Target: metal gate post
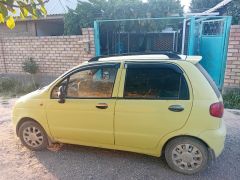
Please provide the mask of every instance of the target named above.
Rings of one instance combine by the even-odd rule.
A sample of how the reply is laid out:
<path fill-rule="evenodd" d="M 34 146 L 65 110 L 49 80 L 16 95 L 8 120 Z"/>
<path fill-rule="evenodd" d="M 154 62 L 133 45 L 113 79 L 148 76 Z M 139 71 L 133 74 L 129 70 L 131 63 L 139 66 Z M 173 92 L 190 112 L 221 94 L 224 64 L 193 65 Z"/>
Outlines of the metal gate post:
<path fill-rule="evenodd" d="M 182 39 L 182 43 L 181 54 L 184 54 L 185 50 L 185 42 L 186 28 L 186 23 L 187 19 L 185 18 L 184 17 L 183 24 L 183 28 Z"/>
<path fill-rule="evenodd" d="M 224 84 L 225 72 L 226 67 L 227 55 L 228 50 L 229 38 L 231 26 L 232 18 L 231 16 L 227 16 L 225 19 L 224 30 L 224 40 L 223 57 L 224 61 L 222 63 L 220 78 L 220 89 L 222 90 Z"/>
<path fill-rule="evenodd" d="M 96 56 L 100 56 L 101 55 L 100 48 L 100 42 L 99 37 L 100 39 L 99 32 L 99 22 L 98 21 L 94 21 L 94 36 L 95 50 L 95 54 Z"/>
<path fill-rule="evenodd" d="M 188 55 L 194 55 L 194 51 L 195 35 L 195 17 L 193 16 L 191 17 L 190 18 L 190 23 L 189 34 L 188 49 Z"/>

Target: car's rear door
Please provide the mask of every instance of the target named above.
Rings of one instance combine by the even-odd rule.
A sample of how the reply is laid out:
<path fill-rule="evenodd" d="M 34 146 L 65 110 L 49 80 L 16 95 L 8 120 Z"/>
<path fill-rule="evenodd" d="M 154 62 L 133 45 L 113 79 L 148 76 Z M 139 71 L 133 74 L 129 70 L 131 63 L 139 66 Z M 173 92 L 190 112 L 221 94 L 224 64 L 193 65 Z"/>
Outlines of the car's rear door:
<path fill-rule="evenodd" d="M 160 139 L 165 135 L 182 127 L 187 120 L 191 110 L 192 104 L 192 96 L 190 84 L 186 78 L 185 74 L 182 71 L 177 65 L 168 63 L 144 63 L 131 62 L 126 63 L 122 72 L 122 80 L 119 91 L 119 95 L 115 109 L 115 144 L 118 146 L 146 149 L 152 149 L 156 147 Z"/>

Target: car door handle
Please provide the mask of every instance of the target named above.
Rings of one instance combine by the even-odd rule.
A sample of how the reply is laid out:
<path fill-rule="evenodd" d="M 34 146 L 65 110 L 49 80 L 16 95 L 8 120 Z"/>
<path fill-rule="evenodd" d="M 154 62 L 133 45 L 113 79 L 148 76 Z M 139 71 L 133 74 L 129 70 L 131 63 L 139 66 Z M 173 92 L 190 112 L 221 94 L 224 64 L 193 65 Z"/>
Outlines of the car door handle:
<path fill-rule="evenodd" d="M 170 105 L 168 109 L 171 111 L 176 112 L 180 112 L 184 110 L 184 107 L 180 105 L 171 105 L 171 107 Z"/>
<path fill-rule="evenodd" d="M 103 109 L 107 109 L 108 108 L 108 104 L 104 103 L 98 103 L 96 106 L 96 108 Z"/>

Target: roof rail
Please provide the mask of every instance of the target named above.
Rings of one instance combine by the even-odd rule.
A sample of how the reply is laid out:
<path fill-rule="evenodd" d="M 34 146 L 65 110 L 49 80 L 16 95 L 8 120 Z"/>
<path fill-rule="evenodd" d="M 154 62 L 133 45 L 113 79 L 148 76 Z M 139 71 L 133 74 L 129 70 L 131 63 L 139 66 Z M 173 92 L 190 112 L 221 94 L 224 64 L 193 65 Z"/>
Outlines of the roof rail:
<path fill-rule="evenodd" d="M 88 61 L 88 62 L 92 62 L 97 61 L 101 58 L 107 57 L 109 56 L 96 56 L 94 57 L 89 60 Z"/>
<path fill-rule="evenodd" d="M 161 51 L 157 52 L 153 51 L 155 52 L 143 52 L 129 53 L 117 54 L 107 55 L 97 56 L 92 58 L 87 62 L 92 62 L 97 61 L 101 58 L 111 57 L 122 56 L 138 55 L 155 55 L 153 54 L 160 55 L 164 55 L 168 56 L 169 59 L 174 59 L 174 60 L 178 59 L 182 59 L 176 52 L 168 51 Z"/>

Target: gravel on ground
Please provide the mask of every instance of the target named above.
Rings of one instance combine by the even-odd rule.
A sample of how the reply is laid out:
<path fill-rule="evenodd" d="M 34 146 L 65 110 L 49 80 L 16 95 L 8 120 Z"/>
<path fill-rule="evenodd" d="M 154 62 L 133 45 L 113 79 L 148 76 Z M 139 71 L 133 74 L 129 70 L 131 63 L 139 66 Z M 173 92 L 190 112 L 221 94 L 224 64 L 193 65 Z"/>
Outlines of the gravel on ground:
<path fill-rule="evenodd" d="M 20 141 L 16 136 L 11 121 L 11 109 L 15 101 L 15 99 L 4 100 L 0 98 L 0 179 L 4 180 L 9 179 L 25 180 L 32 179 L 95 179 L 111 180 L 120 179 L 137 179 L 141 180 L 162 179 L 215 179 L 219 180 L 223 179 L 240 180 L 240 113 L 236 111 L 225 110 L 224 119 L 227 125 L 227 135 L 225 148 L 221 156 L 203 172 L 194 175 L 188 176 L 177 173 L 170 169 L 163 158 L 158 158 L 140 154 L 121 151 L 108 150 L 104 149 L 64 144 L 58 151 L 51 150 L 47 150 L 36 152 L 31 151 L 22 146 Z"/>

